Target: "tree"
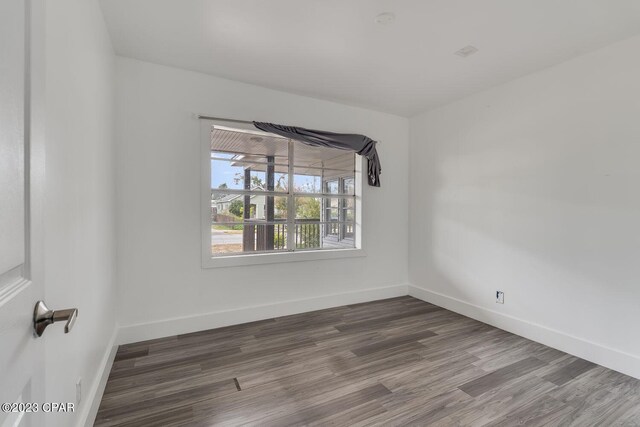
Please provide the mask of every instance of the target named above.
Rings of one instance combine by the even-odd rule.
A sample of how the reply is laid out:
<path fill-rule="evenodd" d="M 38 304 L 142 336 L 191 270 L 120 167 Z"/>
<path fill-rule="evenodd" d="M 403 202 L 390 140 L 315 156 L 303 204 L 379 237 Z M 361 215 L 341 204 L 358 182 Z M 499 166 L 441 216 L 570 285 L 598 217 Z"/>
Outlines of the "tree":
<path fill-rule="evenodd" d="M 285 174 L 280 174 L 276 181 L 275 187 L 277 190 L 281 190 L 286 192 L 288 188 L 288 176 Z"/>
<path fill-rule="evenodd" d="M 296 218 L 301 219 L 320 219 L 321 199 L 313 197 L 296 197 L 295 205 L 296 213 Z M 282 218 L 286 217 L 287 207 L 287 197 L 276 197 L 275 200 L 276 218 Z"/>
<path fill-rule="evenodd" d="M 264 188 L 265 186 L 264 182 L 262 180 L 259 176 L 253 175 L 251 177 L 251 188 L 258 187 Z M 234 179 L 235 184 L 240 184 L 238 183 L 244 182 L 244 173 L 237 172 L 234 177 L 233 179 Z"/>
<path fill-rule="evenodd" d="M 252 187 L 260 187 L 264 188 L 265 186 L 265 185 L 261 178 L 255 175 L 251 177 Z"/>
<path fill-rule="evenodd" d="M 286 218 L 287 208 L 287 198 L 285 197 L 275 197 L 275 214 L 276 218 Z"/>
<path fill-rule="evenodd" d="M 297 218 L 308 219 L 320 219 L 320 199 L 313 197 L 301 197 L 296 199 L 296 214 Z"/>
<path fill-rule="evenodd" d="M 215 193 L 217 194 L 213 197 L 214 201 L 216 199 L 220 199 L 226 196 L 228 194 L 226 193 Z M 218 189 L 228 189 L 228 185 L 225 183 L 223 183 L 218 186 Z M 213 190 L 212 193 L 213 195 Z"/>
<path fill-rule="evenodd" d="M 232 201 L 229 207 L 229 212 L 234 215 L 238 217 L 243 217 L 243 213 L 244 205 L 243 201 L 239 199 L 235 199 L 237 200 Z"/>

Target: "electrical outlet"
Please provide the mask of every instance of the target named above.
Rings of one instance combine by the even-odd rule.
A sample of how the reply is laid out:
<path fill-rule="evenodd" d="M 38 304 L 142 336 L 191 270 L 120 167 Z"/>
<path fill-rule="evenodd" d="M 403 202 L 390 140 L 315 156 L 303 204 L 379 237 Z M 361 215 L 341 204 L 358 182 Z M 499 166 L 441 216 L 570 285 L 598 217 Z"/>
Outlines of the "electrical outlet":
<path fill-rule="evenodd" d="M 79 378 L 76 383 L 76 405 L 79 405 L 82 399 L 82 378 Z"/>
<path fill-rule="evenodd" d="M 500 291 L 496 291 L 496 303 L 503 304 L 504 304 L 504 292 Z"/>

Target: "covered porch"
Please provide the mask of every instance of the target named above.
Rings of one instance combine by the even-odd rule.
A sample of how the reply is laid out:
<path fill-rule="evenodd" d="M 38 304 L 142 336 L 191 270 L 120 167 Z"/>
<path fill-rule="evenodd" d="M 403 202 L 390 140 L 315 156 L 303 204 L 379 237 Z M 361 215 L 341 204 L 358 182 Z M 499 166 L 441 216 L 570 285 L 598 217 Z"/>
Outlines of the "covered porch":
<path fill-rule="evenodd" d="M 211 147 L 212 171 L 230 169 L 234 172 L 232 184 L 225 182 L 223 190 L 212 185 L 212 254 L 220 254 L 254 252 L 351 248 L 355 246 L 354 212 L 355 208 L 355 154 L 341 150 L 313 147 L 305 144 L 262 132 L 251 132 L 215 126 L 211 133 Z M 230 195 L 236 195 L 237 203 L 242 202 L 241 215 L 235 218 L 217 208 L 221 196 Z"/>

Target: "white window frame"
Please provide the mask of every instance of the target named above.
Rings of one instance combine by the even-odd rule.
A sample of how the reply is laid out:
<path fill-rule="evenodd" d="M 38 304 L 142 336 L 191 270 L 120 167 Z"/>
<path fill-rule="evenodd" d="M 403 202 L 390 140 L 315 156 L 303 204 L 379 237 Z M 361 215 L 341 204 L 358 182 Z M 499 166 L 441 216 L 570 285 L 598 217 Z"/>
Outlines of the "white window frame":
<path fill-rule="evenodd" d="M 243 253 L 220 256 L 212 256 L 211 249 L 211 168 L 210 139 L 211 126 L 216 125 L 262 135 L 271 135 L 257 129 L 249 124 L 239 123 L 231 123 L 219 120 L 200 119 L 201 148 L 200 152 L 201 166 L 201 244 L 202 268 L 213 268 L 256 265 L 278 263 L 361 257 L 366 256 L 362 228 L 362 216 L 363 164 L 364 159 L 356 154 L 354 182 L 355 186 L 355 248 L 350 248 L 307 250 L 281 252 Z M 293 214 L 294 207 L 289 206 L 289 215 Z M 289 184 L 288 188 L 293 192 L 293 187 Z"/>

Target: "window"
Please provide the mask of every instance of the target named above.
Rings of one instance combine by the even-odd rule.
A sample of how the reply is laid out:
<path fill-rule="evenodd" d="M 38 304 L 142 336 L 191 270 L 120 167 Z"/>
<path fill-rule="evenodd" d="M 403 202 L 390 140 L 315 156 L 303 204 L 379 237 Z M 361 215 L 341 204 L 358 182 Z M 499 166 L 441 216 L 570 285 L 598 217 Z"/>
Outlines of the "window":
<path fill-rule="evenodd" d="M 227 260 L 244 258 L 254 262 L 259 258 L 258 263 L 343 256 L 360 248 L 359 223 L 360 158 L 354 152 L 324 147 L 312 147 L 304 143 L 242 126 L 229 127 L 209 121 L 203 121 L 203 242 L 203 261 L 206 266 L 231 265 Z"/>

